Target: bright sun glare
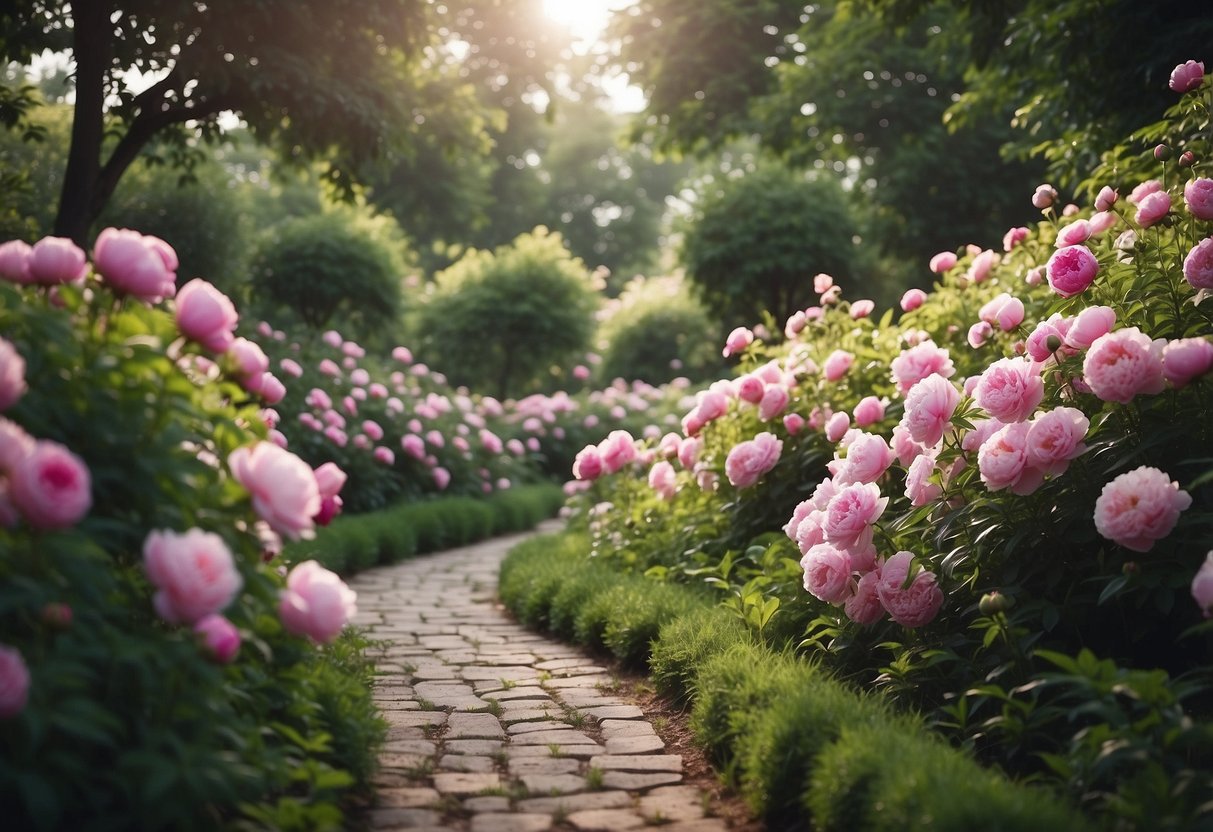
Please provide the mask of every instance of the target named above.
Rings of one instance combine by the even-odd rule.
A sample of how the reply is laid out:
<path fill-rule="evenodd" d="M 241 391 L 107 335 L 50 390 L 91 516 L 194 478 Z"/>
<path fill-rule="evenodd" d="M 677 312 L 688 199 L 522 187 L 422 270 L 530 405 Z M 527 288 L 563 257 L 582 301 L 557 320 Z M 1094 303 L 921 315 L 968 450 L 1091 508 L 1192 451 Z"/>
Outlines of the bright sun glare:
<path fill-rule="evenodd" d="M 554 21 L 568 28 L 577 40 L 592 41 L 600 37 L 607 23 L 611 11 L 626 4 L 620 0 L 544 0 L 543 6 L 545 14 Z"/>

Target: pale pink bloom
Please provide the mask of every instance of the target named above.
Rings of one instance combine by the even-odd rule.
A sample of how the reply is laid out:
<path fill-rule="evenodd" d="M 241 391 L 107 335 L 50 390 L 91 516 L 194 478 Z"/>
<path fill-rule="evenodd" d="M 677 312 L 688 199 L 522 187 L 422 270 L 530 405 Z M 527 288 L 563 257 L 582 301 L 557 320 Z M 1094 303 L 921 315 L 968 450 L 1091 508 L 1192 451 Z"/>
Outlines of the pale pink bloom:
<path fill-rule="evenodd" d="M 90 475 L 87 467 L 81 459 L 60 444 L 52 441 L 38 441 L 18 459 L 9 472 L 8 497 L 29 525 L 36 529 L 63 529 L 74 525 L 86 515 L 92 504 Z"/>
<path fill-rule="evenodd" d="M 20 714 L 27 705 L 30 683 L 30 674 L 21 653 L 16 649 L 0 644 L 0 719 L 8 719 Z"/>
<path fill-rule="evenodd" d="M 0 245 L 0 278 L 20 285 L 27 285 L 33 283 L 34 279 L 30 273 L 29 264 L 33 249 L 28 244 L 20 240 L 11 240 Z"/>
<path fill-rule="evenodd" d="M 305 403 L 314 408 L 321 410 L 331 410 L 333 403 L 327 392 L 320 388 L 314 388 L 310 390 L 305 399 Z"/>
<path fill-rule="evenodd" d="M 614 473 L 636 460 L 637 452 L 634 439 L 630 433 L 624 430 L 617 430 L 611 432 L 598 446 L 598 451 L 601 457 L 604 468 L 608 473 Z"/>
<path fill-rule="evenodd" d="M 318 370 L 321 374 L 335 378 L 341 377 L 342 373 L 341 368 L 331 359 L 325 358 L 318 363 Z"/>
<path fill-rule="evenodd" d="M 1094 206 L 1098 212 L 1107 212 L 1118 201 L 1119 195 L 1117 191 L 1108 186 L 1103 186 L 1099 192 L 1096 198 Z"/>
<path fill-rule="evenodd" d="M 707 390 L 699 393 L 699 401 L 694 412 L 698 421 L 704 424 L 714 421 L 727 413 L 728 407 L 728 397 L 723 393 L 717 390 Z"/>
<path fill-rule="evenodd" d="M 805 590 L 824 602 L 837 605 L 845 601 L 851 593 L 850 581 L 852 569 L 850 556 L 846 551 L 840 550 L 827 543 L 822 543 L 814 546 L 806 552 L 799 563 L 804 571 L 803 584 Z"/>
<path fill-rule="evenodd" d="M 681 465 L 688 470 L 692 469 L 697 461 L 703 445 L 703 441 L 701 438 L 687 437 L 681 441 L 678 452 L 678 458 Z"/>
<path fill-rule="evenodd" d="M 819 301 L 824 306 L 833 305 L 839 301 L 841 296 L 841 286 L 834 285 L 821 295 Z"/>
<path fill-rule="evenodd" d="M 238 314 L 231 300 L 209 282 L 201 279 L 195 279 L 188 282 L 177 292 L 175 314 L 177 325 L 182 334 L 200 344 L 207 349 L 217 353 L 225 352 L 234 340 L 233 331 L 238 321 Z"/>
<path fill-rule="evenodd" d="M 811 412 L 807 423 L 810 430 L 818 430 L 823 428 L 832 416 L 833 412 L 829 405 L 827 404 L 822 407 L 814 407 Z"/>
<path fill-rule="evenodd" d="M 407 347 L 401 346 L 397 346 L 392 350 L 391 355 L 394 360 L 406 365 L 412 363 L 413 359 L 412 353 Z"/>
<path fill-rule="evenodd" d="M 260 377 L 269 370 L 269 360 L 258 344 L 242 337 L 234 340 L 229 347 L 226 353 L 238 375 L 245 378 Z"/>
<path fill-rule="evenodd" d="M 859 431 L 851 431 L 850 441 L 846 446 L 846 457 L 839 457 L 836 451 L 835 457 L 828 467 L 838 485 L 854 483 L 871 483 L 879 479 L 894 461 L 895 455 L 882 436 Z"/>
<path fill-rule="evenodd" d="M 369 383 L 370 379 L 369 373 L 366 369 L 358 367 L 360 368 L 353 369 L 350 374 L 350 381 L 353 385 L 364 386 Z"/>
<path fill-rule="evenodd" d="M 850 308 L 850 314 L 852 318 L 856 320 L 870 316 L 874 309 L 874 301 L 867 299 L 861 299 L 853 302 Z"/>
<path fill-rule="evenodd" d="M 825 536 L 823 526 L 825 519 L 825 512 L 814 508 L 796 525 L 792 537 L 796 543 L 802 555 L 806 553 L 815 546 L 825 542 Z"/>
<path fill-rule="evenodd" d="M 1183 275 L 1190 285 L 1197 289 L 1213 289 L 1213 236 L 1202 241 L 1194 247 L 1185 258 L 1183 265 Z"/>
<path fill-rule="evenodd" d="M 931 258 L 929 265 L 930 270 L 937 274 L 945 273 L 951 269 L 956 265 L 958 258 L 955 252 L 947 251 L 938 253 Z"/>
<path fill-rule="evenodd" d="M 593 481 L 603 474 L 604 468 L 597 446 L 593 445 L 588 445 L 576 455 L 572 469 L 573 476 L 578 480 Z"/>
<path fill-rule="evenodd" d="M 799 310 L 790 315 L 785 324 L 784 333 L 786 338 L 791 339 L 800 333 L 807 326 L 808 319 L 804 311 Z"/>
<path fill-rule="evenodd" d="M 1205 561 L 1194 577 L 1191 586 L 1191 592 L 1193 597 L 1205 618 L 1213 617 L 1213 552 L 1209 552 Z M 0 674 L 1 679 L 4 674 Z"/>
<path fill-rule="evenodd" d="M 375 382 L 370 385 L 368 389 L 371 398 L 378 399 L 388 399 L 388 390 L 386 386 L 379 382 Z"/>
<path fill-rule="evenodd" d="M 784 414 L 783 423 L 790 436 L 796 436 L 803 430 L 806 425 L 804 417 L 797 413 Z"/>
<path fill-rule="evenodd" d="M 1040 285 L 1044 278 L 1044 268 L 1038 266 L 1027 271 L 1024 278 L 1027 285 L 1034 287 Z"/>
<path fill-rule="evenodd" d="M 394 465 L 395 457 L 394 453 L 391 449 L 384 446 L 377 446 L 372 450 L 372 455 L 375 460 L 385 465 L 390 466 Z"/>
<path fill-rule="evenodd" d="M 1131 203 L 1138 206 L 1144 198 L 1148 195 L 1162 190 L 1162 183 L 1156 179 L 1152 179 L 1141 183 L 1133 189 L 1127 199 Z"/>
<path fill-rule="evenodd" d="M 771 385 L 766 388 L 759 404 L 759 419 L 764 422 L 769 421 L 782 413 L 788 404 L 790 396 L 786 388 L 780 385 Z"/>
<path fill-rule="evenodd" d="M 942 494 L 942 487 L 931 482 L 930 478 L 936 467 L 936 461 L 932 456 L 924 454 L 914 459 L 907 471 L 906 478 L 905 497 L 911 501 L 911 505 L 918 507 L 936 501 Z"/>
<path fill-rule="evenodd" d="M 984 443 L 995 433 L 1004 427 L 1004 423 L 996 419 L 973 419 L 973 429 L 965 433 L 961 440 L 961 448 L 967 452 L 976 453 Z"/>
<path fill-rule="evenodd" d="M 782 528 L 786 536 L 795 543 L 796 540 L 796 531 L 801 523 L 813 512 L 819 510 L 813 499 L 808 499 L 800 502 L 795 508 L 792 516 L 789 520 Z"/>
<path fill-rule="evenodd" d="M 85 275 L 87 268 L 85 253 L 71 239 L 59 237 L 45 237 L 33 245 L 28 258 L 28 272 L 32 282 L 45 286 L 53 286 L 77 281 Z M 97 267 L 100 272 L 103 266 L 99 260 Z M 103 230 L 102 237 L 107 233 Z"/>
<path fill-rule="evenodd" d="M 993 319 L 990 323 L 996 325 L 1002 332 L 1010 332 L 1018 327 L 1023 321 L 1025 314 L 1024 304 L 1019 298 L 1010 297 L 995 308 Z"/>
<path fill-rule="evenodd" d="M 518 438 L 512 438 L 506 442 L 506 449 L 514 456 L 520 457 L 526 454 L 526 447 Z M 405 444 L 402 438 L 402 446 Z"/>
<path fill-rule="evenodd" d="M 425 439 L 428 444 L 439 449 L 445 447 L 446 441 L 444 434 L 440 431 L 436 429 L 432 429 L 425 434 Z"/>
<path fill-rule="evenodd" d="M 1146 552 L 1153 548 L 1155 542 L 1168 536 L 1178 521 L 1180 513 L 1191 506 L 1192 497 L 1164 472 L 1156 468 L 1142 466 L 1116 477 L 1105 486 L 1096 502 L 1094 519 L 1097 531 L 1104 537 L 1134 551 Z"/>
<path fill-rule="evenodd" d="M 107 228 L 100 233 L 94 246 L 93 256 L 96 270 L 116 292 L 130 295 L 149 302 L 157 302 L 163 298 L 173 296 L 175 291 L 176 271 L 178 264 L 176 254 L 168 244 L 156 237 L 125 229 Z"/>
<path fill-rule="evenodd" d="M 335 445 L 339 447 L 345 447 L 348 442 L 348 435 L 340 428 L 331 425 L 324 429 L 323 434 Z"/>
<path fill-rule="evenodd" d="M 875 396 L 867 396 L 857 404 L 853 412 L 855 425 L 859 427 L 867 427 L 883 419 L 885 414 L 886 403 L 881 399 Z"/>
<path fill-rule="evenodd" d="M 812 306 L 804 309 L 806 320 L 812 322 L 813 321 L 821 319 L 824 314 L 824 309 L 820 306 Z"/>
<path fill-rule="evenodd" d="M 0 418 L 0 478 L 13 472 L 19 463 L 35 449 L 36 441 L 23 428 L 8 419 Z"/>
<path fill-rule="evenodd" d="M 916 288 L 911 288 L 904 293 L 900 301 L 900 308 L 905 312 L 909 312 L 921 307 L 928 297 L 923 290 Z"/>
<path fill-rule="evenodd" d="M 287 578 L 287 585 L 280 595 L 279 614 L 285 629 L 295 635 L 308 637 L 317 642 L 324 643 L 332 641 L 356 614 L 356 594 L 334 573 L 324 568 L 317 561 L 309 560 L 294 566 Z"/>
<path fill-rule="evenodd" d="M 1202 85 L 1204 77 L 1204 64 L 1193 60 L 1189 60 L 1184 63 L 1178 64 L 1172 71 L 1169 78 L 1168 86 L 1172 91 L 1182 94 L 1197 89 Z"/>
<path fill-rule="evenodd" d="M 289 358 L 284 358 L 280 360 L 279 365 L 283 373 L 293 378 L 298 378 L 302 376 L 303 370 L 299 363 L 293 359 Z"/>
<path fill-rule="evenodd" d="M 1046 265 L 1046 273 L 1049 284 L 1056 293 L 1064 297 L 1071 297 L 1084 291 L 1094 280 L 1099 270 L 1099 263 L 1087 247 L 1082 245 L 1075 245 L 1059 249 L 1052 255 Z"/>
<path fill-rule="evenodd" d="M 831 442 L 837 442 L 843 438 L 850 426 L 850 416 L 844 411 L 840 411 L 833 414 L 826 422 L 825 431 L 827 439 Z"/>
<path fill-rule="evenodd" d="M 1027 437 L 1030 430 L 1030 425 L 1021 421 L 1003 426 L 988 438 L 981 446 L 978 453 L 978 468 L 982 480 L 990 491 L 1009 489 L 1015 494 L 1029 494 L 1039 486 L 1043 478 L 1043 473 L 1028 465 Z"/>
<path fill-rule="evenodd" d="M 1034 207 L 1043 210 L 1052 206 L 1058 197 L 1057 190 L 1047 183 L 1038 186 L 1033 194 L 1031 201 Z"/>
<path fill-rule="evenodd" d="M 946 379 L 955 375 L 955 368 L 947 350 L 939 347 L 932 340 L 926 340 L 901 352 L 891 363 L 892 376 L 900 392 L 905 394 L 920 381 L 932 375 L 937 375 Z"/>
<path fill-rule="evenodd" d="M 1188 182 L 1184 189 L 1184 196 L 1189 212 L 1194 216 L 1202 220 L 1213 220 L 1213 179 L 1205 178 L 1198 178 Z"/>
<path fill-rule="evenodd" d="M 1088 220 L 1081 219 L 1061 228 L 1058 232 L 1055 244 L 1055 248 L 1060 248 L 1084 243 L 1093 235 Z"/>
<path fill-rule="evenodd" d="M 710 468 L 702 467 L 696 467 L 695 472 L 696 482 L 701 491 L 708 493 L 713 493 L 717 491 L 719 486 L 718 477 L 717 473 Z"/>
<path fill-rule="evenodd" d="M 1176 388 L 1181 388 L 1194 379 L 1207 373 L 1213 364 L 1213 344 L 1204 338 L 1188 338 L 1168 342 L 1163 351 L 1163 366 L 1165 378 Z"/>
<path fill-rule="evenodd" d="M 905 424 L 899 424 L 894 427 L 890 446 L 900 464 L 908 468 L 919 455 L 925 452 L 925 448 L 914 440 Z"/>
<path fill-rule="evenodd" d="M 195 528 L 181 534 L 169 530 L 153 531 L 146 538 L 143 548 L 144 565 L 150 581 L 157 589 L 153 601 L 157 614 L 170 623 L 193 624 L 208 615 L 219 612 L 230 604 L 244 584 L 230 551 L 221 536 Z"/>
<path fill-rule="evenodd" d="M 1026 441 L 1027 464 L 1050 476 L 1058 476 L 1067 469 L 1070 461 L 1085 452 L 1086 447 L 1083 441 L 1090 425 L 1088 418 L 1080 410 L 1070 407 L 1058 407 L 1053 410 L 1037 414 L 1031 421 Z"/>
<path fill-rule="evenodd" d="M 1170 211 L 1171 205 L 1171 197 L 1166 191 L 1160 190 L 1151 193 L 1143 197 L 1138 204 L 1139 206 L 1135 216 L 1135 221 L 1143 228 L 1147 228 L 1155 224 L 1165 217 Z"/>
<path fill-rule="evenodd" d="M 967 335 L 967 341 L 971 347 L 975 349 L 980 348 L 993 333 L 993 329 L 991 325 L 984 321 L 979 321 L 970 326 Z"/>
<path fill-rule="evenodd" d="M 854 483 L 843 487 L 831 498 L 825 510 L 825 516 L 822 525 L 827 541 L 838 547 L 846 549 L 865 549 L 872 541 L 872 526 L 883 513 L 888 503 L 888 498 L 881 496 L 879 488 L 873 483 Z"/>
<path fill-rule="evenodd" d="M 740 489 L 752 486 L 764 475 L 774 468 L 780 457 L 783 443 L 771 433 L 764 432 L 759 434 L 752 440 L 742 442 L 733 447 L 726 458 L 725 471 L 730 483 L 735 487 Z"/>
<path fill-rule="evenodd" d="M 934 619 L 942 605 L 944 595 L 937 585 L 934 573 L 922 570 L 915 574 L 909 586 L 905 586 L 911 573 L 913 553 L 901 551 L 889 558 L 881 568 L 876 590 L 882 605 L 896 623 L 909 628 L 921 627 Z"/>
<path fill-rule="evenodd" d="M 982 374 L 973 392 L 974 402 L 993 417 L 1007 423 L 1020 422 L 1030 417 L 1043 398 L 1043 385 L 1038 364 L 1022 357 L 1000 359 L 992 364 Z"/>
<path fill-rule="evenodd" d="M 502 453 L 503 447 L 503 442 L 496 434 L 485 428 L 481 428 L 478 433 L 478 437 L 482 448 L 489 453 L 495 455 Z"/>
<path fill-rule="evenodd" d="M 1104 211 L 1096 213 L 1092 216 L 1089 222 L 1090 231 L 1092 236 L 1096 236 L 1102 234 L 1112 228 L 1119 222 L 1119 218 L 1114 212 L 1108 211 Z"/>
<path fill-rule="evenodd" d="M 938 375 L 931 375 L 914 386 L 906 396 L 903 423 L 914 441 L 928 448 L 935 446 L 940 442 L 961 399 L 961 394 L 950 381 Z"/>
<path fill-rule="evenodd" d="M 1076 350 L 1086 350 L 1099 338 L 1111 331 L 1116 321 L 1116 313 L 1112 308 L 1104 306 L 1094 306 L 1082 309 L 1071 323 L 1065 335 L 1065 345 Z"/>
<path fill-rule="evenodd" d="M 1153 341 L 1134 326 L 1106 334 L 1094 342 L 1086 355 L 1083 366 L 1083 380 L 1100 399 L 1126 404 L 1139 394 L 1157 394 L 1165 388 L 1165 380 L 1162 355 L 1165 342 L 1161 340 Z"/>
<path fill-rule="evenodd" d="M 449 471 L 442 467 L 432 467 L 431 474 L 435 482 L 436 487 L 441 491 L 447 488 L 451 480 L 451 475 Z"/>
<path fill-rule="evenodd" d="M 743 352 L 751 345 L 754 339 L 754 334 L 749 328 L 743 327 L 736 327 L 728 336 L 724 347 L 721 354 L 726 357 Z"/>
<path fill-rule="evenodd" d="M 671 459 L 676 457 L 682 440 L 678 434 L 673 432 L 667 432 L 660 439 L 657 450 L 657 455 L 662 458 L 667 459 Z"/>
<path fill-rule="evenodd" d="M 238 630 L 228 619 L 216 613 L 212 613 L 202 618 L 195 623 L 193 630 L 204 653 L 215 662 L 222 664 L 230 663 L 238 653 L 241 643 L 241 638 Z"/>
<path fill-rule="evenodd" d="M 825 379 L 832 382 L 839 380 L 850 368 L 854 360 L 854 355 L 843 350 L 834 350 L 826 359 L 823 365 L 823 371 Z"/>
<path fill-rule="evenodd" d="M 824 512 L 830 501 L 840 491 L 840 486 L 830 477 L 825 478 L 815 487 L 814 492 L 810 500 L 817 509 Z"/>
<path fill-rule="evenodd" d="M 649 485 L 658 495 L 662 499 L 666 501 L 672 500 L 677 491 L 676 474 L 672 465 L 666 459 L 656 463 L 650 470 L 648 478 Z"/>
<path fill-rule="evenodd" d="M 967 277 L 975 283 L 980 283 L 987 279 L 993 267 L 999 260 L 999 255 L 990 248 L 979 253 L 974 259 L 966 273 Z"/>
<path fill-rule="evenodd" d="M 365 349 L 355 342 L 351 341 L 345 341 L 341 346 L 342 351 L 345 356 L 355 358 L 361 358 L 365 356 Z"/>
<path fill-rule="evenodd" d="M 10 342 L 0 336 L 0 411 L 6 410 L 13 405 L 23 396 L 27 389 L 25 377 L 26 362 Z"/>
<path fill-rule="evenodd" d="M 273 373 L 266 372 L 258 376 L 245 377 L 243 386 L 248 390 L 259 395 L 266 403 L 271 405 L 279 403 L 285 396 L 286 390 L 285 386 Z"/>
<path fill-rule="evenodd" d="M 746 374 L 737 380 L 735 388 L 736 395 L 741 400 L 753 404 L 759 403 L 762 399 L 765 392 L 765 383 L 756 374 Z"/>
<path fill-rule="evenodd" d="M 879 597 L 878 590 L 880 579 L 880 572 L 874 570 L 866 573 L 859 579 L 853 595 L 845 601 L 844 610 L 849 619 L 860 625 L 866 625 L 874 623 L 882 618 L 885 613 Z"/>
<path fill-rule="evenodd" d="M 1044 362 L 1052 358 L 1055 351 L 1061 349 L 1065 344 L 1066 336 L 1072 323 L 1072 319 L 1064 318 L 1058 313 L 1054 313 L 1048 320 L 1039 322 L 1033 332 L 1026 341 L 1025 346 L 1026 353 L 1033 361 Z"/>
<path fill-rule="evenodd" d="M 1009 252 L 1026 239 L 1029 233 L 1029 229 L 1025 227 L 1013 227 L 1007 231 L 1003 238 L 1003 243 L 1004 251 Z"/>
<path fill-rule="evenodd" d="M 237 448 L 228 458 L 228 464 L 235 479 L 251 493 L 254 509 L 276 532 L 293 539 L 310 535 L 313 527 L 313 518 L 320 510 L 321 498 L 316 478 L 310 466 L 292 453 L 267 442 L 262 442 L 250 447 Z"/>
<path fill-rule="evenodd" d="M 829 290 L 835 285 L 832 276 L 823 273 L 819 273 L 813 277 L 814 285 L 814 291 L 818 294 L 823 294 Z"/>

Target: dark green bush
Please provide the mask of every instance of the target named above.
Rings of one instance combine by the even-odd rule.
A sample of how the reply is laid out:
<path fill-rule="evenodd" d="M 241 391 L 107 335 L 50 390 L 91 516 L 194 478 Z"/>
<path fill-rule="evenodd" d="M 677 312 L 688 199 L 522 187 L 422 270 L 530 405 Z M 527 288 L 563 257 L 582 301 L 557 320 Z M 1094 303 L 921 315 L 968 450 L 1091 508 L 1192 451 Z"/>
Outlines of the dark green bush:
<path fill-rule="evenodd" d="M 673 619 L 662 627 L 654 644 L 650 661 L 651 676 L 659 692 L 672 698 L 678 705 L 686 705 L 691 697 L 694 681 L 701 668 L 708 660 L 734 644 L 747 642 L 750 633 L 738 618 L 717 607 L 705 605 Z"/>

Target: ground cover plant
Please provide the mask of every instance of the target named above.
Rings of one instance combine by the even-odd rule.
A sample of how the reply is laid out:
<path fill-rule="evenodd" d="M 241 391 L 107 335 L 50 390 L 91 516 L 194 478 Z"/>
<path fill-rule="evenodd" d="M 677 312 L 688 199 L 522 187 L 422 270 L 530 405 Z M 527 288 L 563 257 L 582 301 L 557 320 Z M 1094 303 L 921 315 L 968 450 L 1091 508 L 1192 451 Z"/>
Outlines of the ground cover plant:
<path fill-rule="evenodd" d="M 901 710 L 920 712 L 936 733 L 1013 776 L 1050 782 L 1105 825 L 1124 828 L 1187 828 L 1209 823 L 1213 786 L 1208 695 L 1213 654 L 1213 559 L 1208 558 L 1213 445 L 1207 418 L 1213 330 L 1213 181 L 1207 174 L 1212 86 L 1197 62 L 1186 62 L 1170 78 L 1176 102 L 1163 119 L 1106 153 L 1072 204 L 1046 183 L 1024 189 L 1041 220 L 1009 231 L 997 247 L 967 245 L 932 258 L 935 287 L 905 293 L 899 314 L 844 295 L 828 274 L 815 277 L 816 305 L 730 334 L 723 351 L 738 361 L 738 373 L 701 391 L 677 430 L 643 442 L 620 430 L 579 453 L 572 470 L 586 492 L 578 504 L 593 558 L 656 580 L 713 585 L 761 640 L 802 650 L 836 678 L 880 693 Z"/>

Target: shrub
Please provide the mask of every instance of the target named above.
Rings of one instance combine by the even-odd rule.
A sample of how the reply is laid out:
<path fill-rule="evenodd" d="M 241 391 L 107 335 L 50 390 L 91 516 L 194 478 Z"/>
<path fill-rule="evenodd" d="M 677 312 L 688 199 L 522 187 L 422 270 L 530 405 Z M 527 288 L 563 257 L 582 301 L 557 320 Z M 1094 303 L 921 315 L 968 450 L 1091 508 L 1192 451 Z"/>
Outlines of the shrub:
<path fill-rule="evenodd" d="M 662 627 L 654 644 L 650 661 L 651 676 L 658 691 L 680 705 L 686 705 L 692 695 L 695 679 L 700 669 L 706 662 L 732 645 L 749 641 L 749 632 L 741 621 L 718 607 L 705 606 L 673 619 Z"/>

